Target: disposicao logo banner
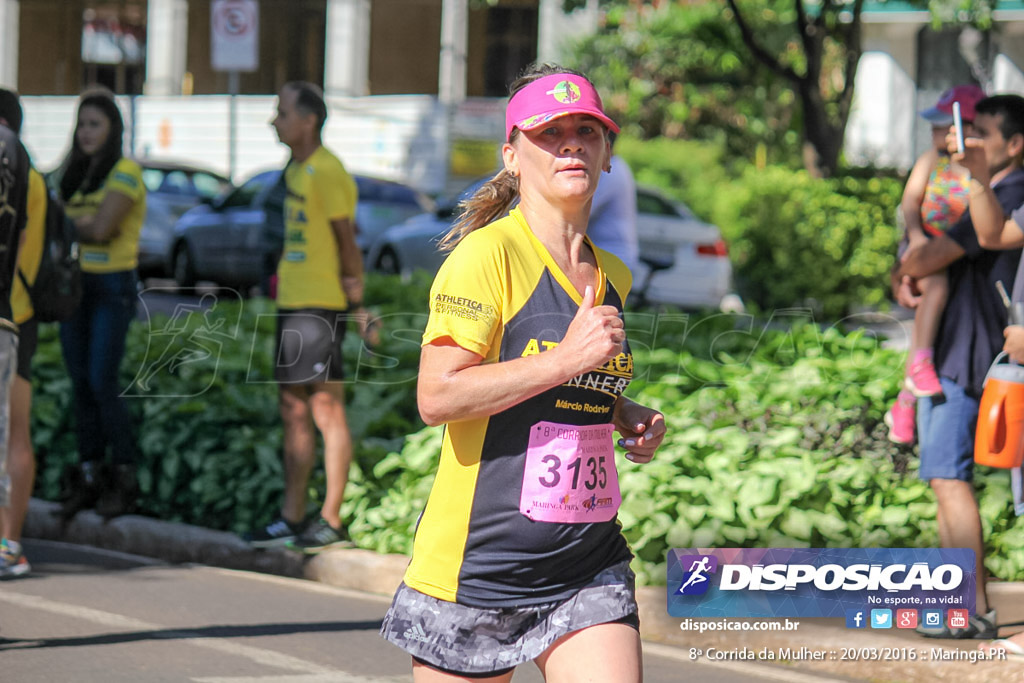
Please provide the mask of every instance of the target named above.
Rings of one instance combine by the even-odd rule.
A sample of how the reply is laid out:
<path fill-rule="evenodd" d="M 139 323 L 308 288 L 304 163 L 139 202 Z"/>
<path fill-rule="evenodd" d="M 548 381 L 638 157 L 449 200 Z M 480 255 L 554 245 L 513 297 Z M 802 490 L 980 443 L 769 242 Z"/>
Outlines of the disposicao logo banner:
<path fill-rule="evenodd" d="M 975 611 L 975 562 L 973 549 L 941 549 L 761 548 L 757 549 L 717 548 L 713 549 L 671 549 L 667 558 L 667 605 L 669 616 L 678 617 L 819 617 L 844 618 L 848 609 L 894 608 L 935 609 L 966 609 L 972 615 Z"/>

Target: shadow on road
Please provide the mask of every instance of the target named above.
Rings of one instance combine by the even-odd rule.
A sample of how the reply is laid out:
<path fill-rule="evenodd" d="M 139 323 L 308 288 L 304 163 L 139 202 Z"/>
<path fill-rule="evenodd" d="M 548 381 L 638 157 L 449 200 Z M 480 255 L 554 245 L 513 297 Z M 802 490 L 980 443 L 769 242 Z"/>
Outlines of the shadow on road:
<path fill-rule="evenodd" d="M 151 640 L 175 640 L 213 638 L 244 638 L 312 633 L 339 633 L 357 631 L 378 631 L 382 622 L 376 621 L 291 623 L 211 626 L 188 630 L 168 629 L 115 633 L 78 637 L 38 639 L 8 639 L 0 637 L 0 650 L 55 648 L 121 644 Z"/>

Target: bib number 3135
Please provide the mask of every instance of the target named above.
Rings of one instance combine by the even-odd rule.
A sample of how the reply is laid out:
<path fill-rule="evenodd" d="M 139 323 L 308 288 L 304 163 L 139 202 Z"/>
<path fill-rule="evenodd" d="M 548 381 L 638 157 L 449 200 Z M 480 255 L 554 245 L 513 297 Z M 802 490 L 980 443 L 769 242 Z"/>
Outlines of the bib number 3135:
<path fill-rule="evenodd" d="M 621 501 L 614 455 L 612 423 L 586 426 L 570 425 L 544 421 L 531 426 L 520 504 L 520 512 L 534 521 L 572 523 L 604 522 L 614 518 Z"/>

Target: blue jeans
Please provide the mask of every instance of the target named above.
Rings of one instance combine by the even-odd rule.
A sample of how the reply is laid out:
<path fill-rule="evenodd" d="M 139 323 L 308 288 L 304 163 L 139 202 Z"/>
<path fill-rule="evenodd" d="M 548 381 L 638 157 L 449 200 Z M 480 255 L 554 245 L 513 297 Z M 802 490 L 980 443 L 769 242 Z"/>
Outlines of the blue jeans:
<path fill-rule="evenodd" d="M 971 481 L 973 476 L 975 431 L 978 416 L 979 400 L 967 394 L 963 388 L 945 377 L 940 377 L 944 400 L 935 401 L 931 398 L 918 399 L 917 414 L 920 461 L 919 478 L 923 480 L 944 479 Z"/>
<path fill-rule="evenodd" d="M 60 338 L 64 360 L 72 382 L 79 454 L 82 461 L 103 461 L 109 446 L 116 464 L 133 464 L 137 462 L 138 449 L 134 437 L 130 416 L 121 397 L 118 378 L 120 365 L 124 355 L 127 332 L 136 312 L 136 274 L 134 270 L 100 274 L 83 273 L 83 296 L 81 304 L 75 315 L 60 325 Z"/>

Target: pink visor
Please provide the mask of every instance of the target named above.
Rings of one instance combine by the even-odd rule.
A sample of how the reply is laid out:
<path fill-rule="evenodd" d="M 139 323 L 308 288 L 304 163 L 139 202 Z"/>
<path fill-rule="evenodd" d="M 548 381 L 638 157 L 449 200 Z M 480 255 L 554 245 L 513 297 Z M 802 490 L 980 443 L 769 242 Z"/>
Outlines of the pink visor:
<path fill-rule="evenodd" d="M 534 129 L 554 119 L 573 114 L 588 114 L 599 120 L 613 132 L 618 133 L 620 128 L 603 112 L 602 102 L 596 90 L 587 79 L 573 74 L 555 74 L 535 80 L 514 94 L 510 100 L 506 110 L 506 141 L 515 127 L 525 131 Z"/>

